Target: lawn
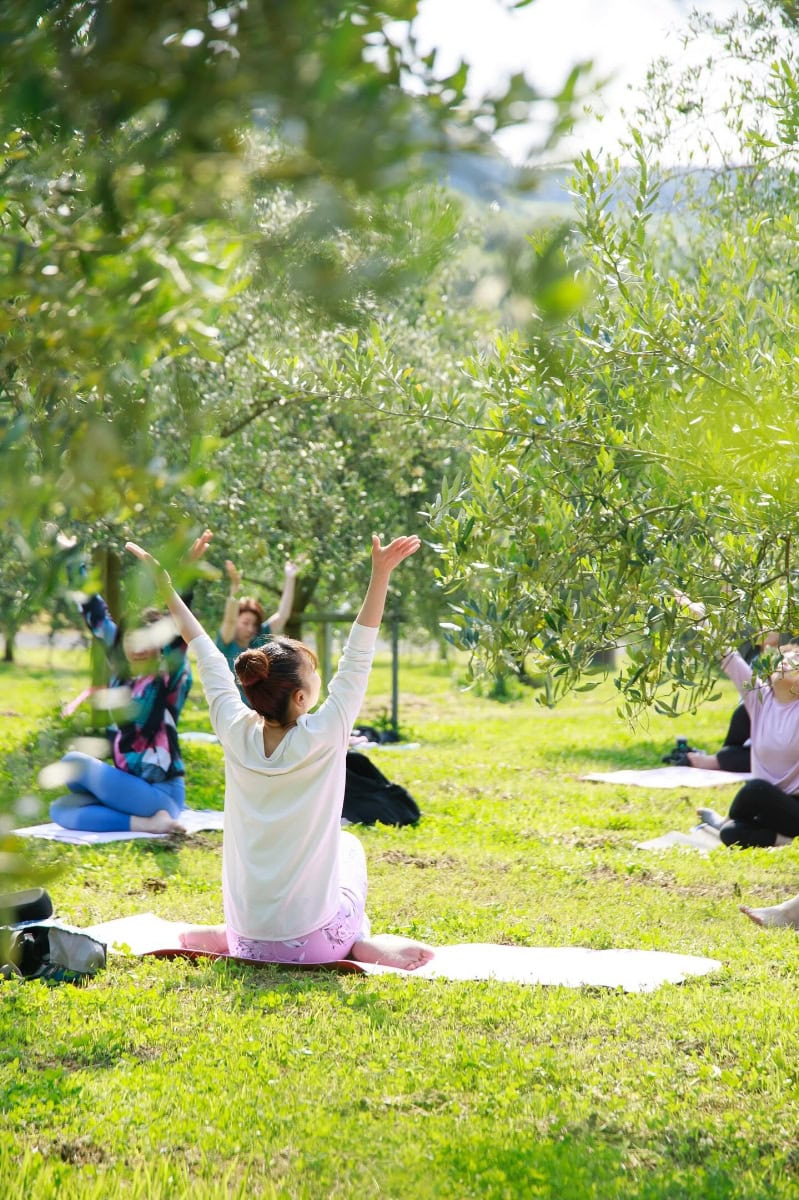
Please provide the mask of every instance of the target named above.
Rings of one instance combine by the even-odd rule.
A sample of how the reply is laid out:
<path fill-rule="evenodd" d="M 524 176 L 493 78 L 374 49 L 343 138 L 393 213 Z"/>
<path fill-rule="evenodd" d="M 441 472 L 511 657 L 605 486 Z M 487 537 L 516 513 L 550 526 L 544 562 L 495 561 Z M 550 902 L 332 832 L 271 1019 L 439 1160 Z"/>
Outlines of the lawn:
<path fill-rule="evenodd" d="M 725 808 L 732 791 L 649 791 L 580 782 L 582 772 L 618 765 L 656 765 L 679 731 L 704 748 L 717 745 L 734 702 L 732 691 L 678 723 L 655 717 L 633 732 L 617 717 L 610 683 L 546 711 L 530 692 L 503 704 L 459 689 L 459 668 L 413 653 L 401 672 L 401 717 L 418 750 L 384 751 L 379 764 L 416 797 L 425 816 L 416 829 L 361 829 L 370 869 L 372 927 L 441 943 L 464 941 L 663 949 L 719 957 L 724 971 L 640 996 L 602 990 L 304 974 L 211 963 L 114 958 L 85 988 L 10 982 L 1 986 L 0 1097 L 4 1135 L 0 1149 L 0 1192 L 9 1200 L 85 1197 L 159 1200 L 163 1197 L 453 1197 L 649 1198 L 794 1197 L 799 1193 L 799 1008 L 796 997 L 799 939 L 790 931 L 759 931 L 737 912 L 738 901 L 768 902 L 799 891 L 799 849 L 644 853 L 634 843 L 672 828 L 689 828 L 697 803 Z M 61 869 L 49 886 L 61 917 L 80 926 L 148 909 L 174 919 L 221 920 L 220 834 L 202 834 L 174 847 L 141 842 L 82 849 L 37 842 L 30 850 L 37 869 Z M 18 794 L 36 795 L 36 769 L 55 755 L 67 731 L 53 713 L 86 681 L 83 656 L 63 654 L 54 666 L 38 656 L 1 668 L 0 799 L 7 809 Z M 221 807 L 221 755 L 216 746 L 186 745 L 191 804 Z M 377 664 L 364 719 L 378 715 L 390 690 L 388 662 Z M 183 728 L 209 728 L 198 688 L 194 688 Z"/>

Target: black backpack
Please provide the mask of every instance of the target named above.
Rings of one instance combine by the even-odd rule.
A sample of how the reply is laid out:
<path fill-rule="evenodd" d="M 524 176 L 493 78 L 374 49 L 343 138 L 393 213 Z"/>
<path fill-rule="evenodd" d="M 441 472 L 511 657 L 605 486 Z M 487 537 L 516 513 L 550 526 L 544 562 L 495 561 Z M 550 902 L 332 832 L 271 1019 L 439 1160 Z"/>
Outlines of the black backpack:
<path fill-rule="evenodd" d="M 369 825 L 379 822 L 383 824 L 399 826 L 416 824 L 421 816 L 418 806 L 413 798 L 405 788 L 388 780 L 366 755 L 349 751 L 346 757 L 346 781 L 342 816 L 351 823 Z"/>

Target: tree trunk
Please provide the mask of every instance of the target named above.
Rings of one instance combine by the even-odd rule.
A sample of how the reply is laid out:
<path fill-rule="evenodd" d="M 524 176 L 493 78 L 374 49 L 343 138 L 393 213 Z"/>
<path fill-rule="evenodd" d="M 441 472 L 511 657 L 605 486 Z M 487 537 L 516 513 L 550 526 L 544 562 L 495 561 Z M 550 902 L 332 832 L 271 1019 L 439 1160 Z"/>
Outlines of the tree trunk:
<path fill-rule="evenodd" d="M 293 608 L 285 629 L 286 636 L 302 641 L 303 618 L 314 595 L 318 580 L 318 576 L 314 574 L 298 576 L 296 580 Z"/>
<path fill-rule="evenodd" d="M 6 632 L 4 635 L 4 639 L 5 643 L 4 647 L 3 662 L 8 663 L 14 663 L 14 633 Z"/>
<path fill-rule="evenodd" d="M 109 547 L 103 547 L 98 550 L 98 559 L 101 571 L 102 583 L 102 593 L 113 619 L 118 623 L 121 618 L 121 561 L 117 552 Z"/>
<path fill-rule="evenodd" d="M 606 667 L 610 669 L 614 669 L 616 665 L 616 649 L 611 647 L 597 652 L 592 656 L 591 663 L 591 667 Z"/>
<path fill-rule="evenodd" d="M 118 624 L 121 619 L 121 562 L 118 554 L 108 546 L 96 548 L 95 561 L 99 568 L 102 581 L 102 593 L 112 617 Z M 108 666 L 105 649 L 99 639 L 92 637 L 90 646 L 91 668 L 91 682 L 94 687 L 107 687 L 109 677 Z"/>

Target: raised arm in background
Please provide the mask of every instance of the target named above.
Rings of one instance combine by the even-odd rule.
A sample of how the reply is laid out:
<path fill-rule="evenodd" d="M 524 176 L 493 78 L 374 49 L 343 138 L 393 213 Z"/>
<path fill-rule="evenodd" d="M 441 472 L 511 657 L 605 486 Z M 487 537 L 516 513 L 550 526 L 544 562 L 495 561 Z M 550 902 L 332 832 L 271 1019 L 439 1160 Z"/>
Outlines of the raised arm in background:
<path fill-rule="evenodd" d="M 284 570 L 284 584 L 277 610 L 272 615 L 268 617 L 266 622 L 272 634 L 281 634 L 290 618 L 293 606 L 296 582 L 299 566 L 287 559 Z"/>
<path fill-rule="evenodd" d="M 238 616 L 238 608 L 241 580 L 241 574 L 231 560 L 226 560 L 225 569 L 229 579 L 229 592 L 226 598 L 223 617 L 220 627 L 220 638 L 225 644 L 233 641 L 235 635 Z"/>

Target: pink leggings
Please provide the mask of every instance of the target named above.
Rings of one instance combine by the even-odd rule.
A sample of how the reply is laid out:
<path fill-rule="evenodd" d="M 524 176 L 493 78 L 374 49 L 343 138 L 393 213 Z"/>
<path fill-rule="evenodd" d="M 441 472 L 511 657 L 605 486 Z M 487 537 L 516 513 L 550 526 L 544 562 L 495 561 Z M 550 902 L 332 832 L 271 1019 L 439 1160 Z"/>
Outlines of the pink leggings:
<path fill-rule="evenodd" d="M 241 936 L 227 926 L 228 951 L 232 956 L 254 961 L 305 964 L 325 963 L 340 960 L 348 955 L 354 942 L 369 936 L 370 928 L 365 912 L 367 889 L 367 872 L 364 851 L 357 838 L 346 832 L 341 832 L 339 867 L 340 873 L 338 910 L 331 920 L 324 926 L 298 938 L 281 941 L 268 941 Z"/>

